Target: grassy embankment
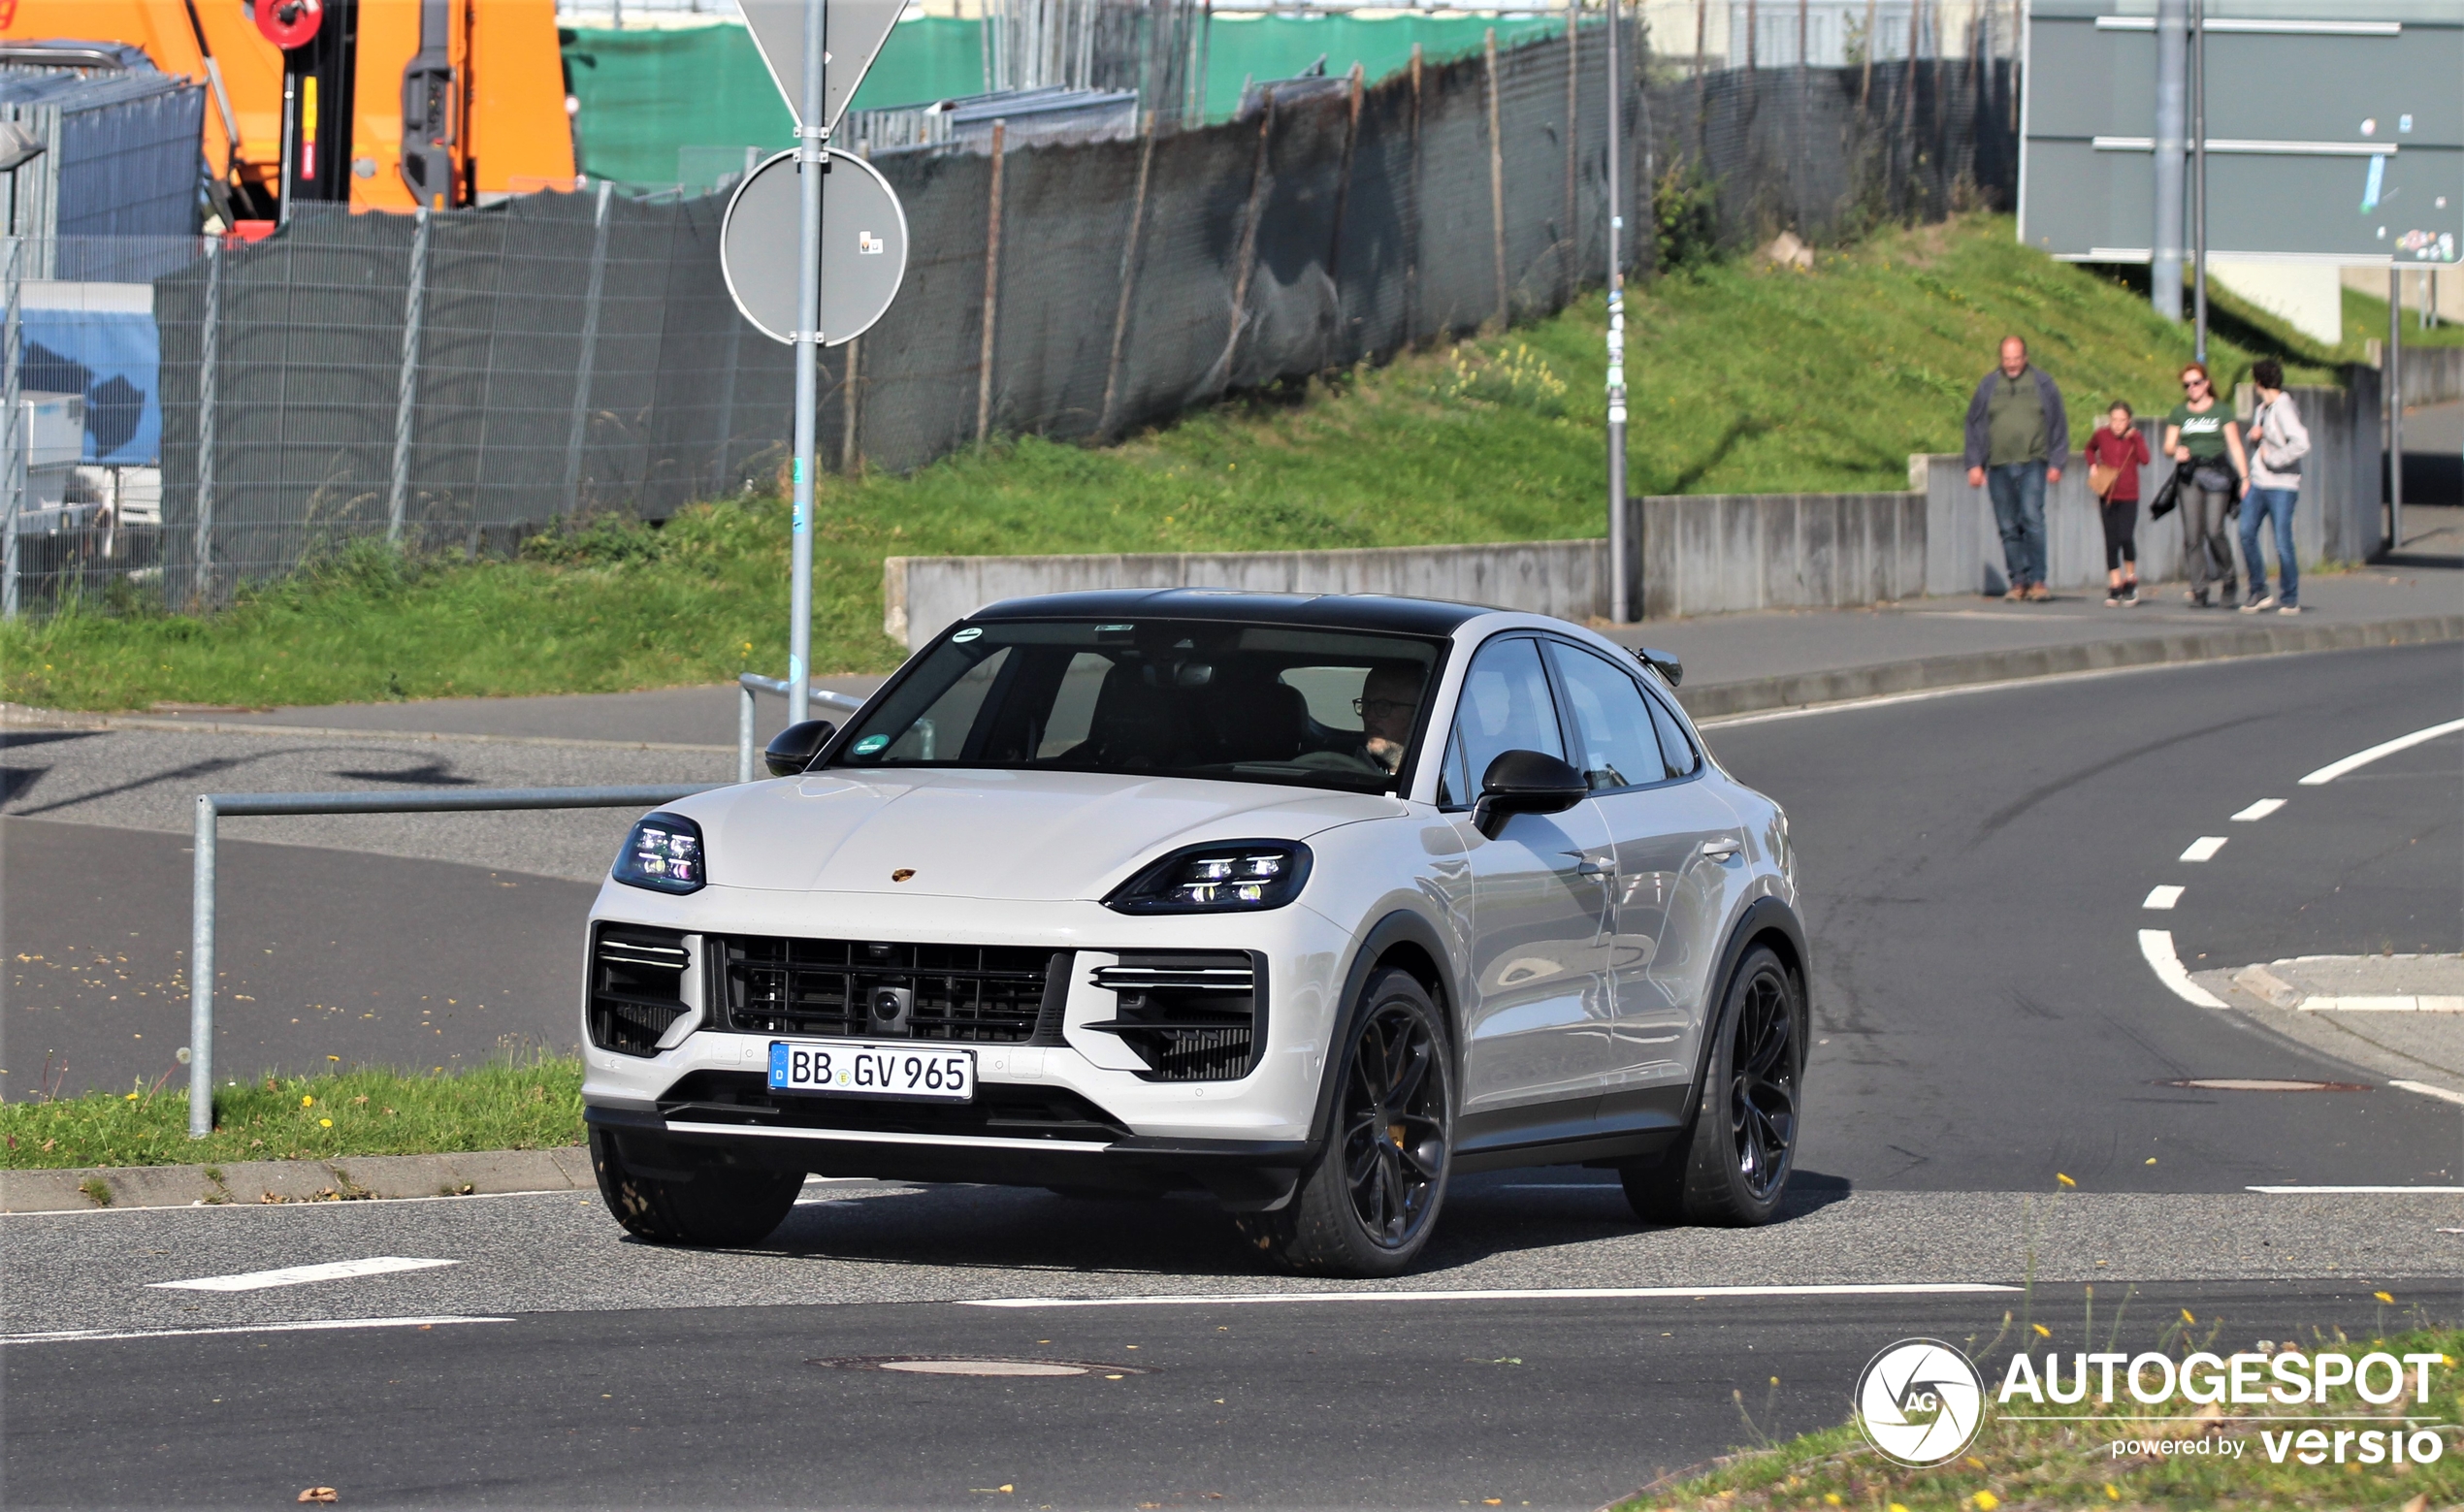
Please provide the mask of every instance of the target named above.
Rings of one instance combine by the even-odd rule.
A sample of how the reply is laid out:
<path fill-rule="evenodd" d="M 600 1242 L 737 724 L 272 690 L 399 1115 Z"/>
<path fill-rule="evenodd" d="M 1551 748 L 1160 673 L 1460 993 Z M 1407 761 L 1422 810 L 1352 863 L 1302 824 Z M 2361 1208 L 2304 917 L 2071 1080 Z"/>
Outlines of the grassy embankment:
<path fill-rule="evenodd" d="M 1708 1471 L 1650 1488 L 1616 1505 L 1615 1512 L 1754 1512 L 1758 1509 L 1868 1509 L 1872 1512 L 2026 1512 L 2032 1509 L 2280 1509 L 2416 1512 L 2464 1504 L 2464 1448 L 2454 1437 L 2459 1409 L 2457 1358 L 2464 1355 L 2464 1332 L 2407 1316 L 2388 1304 L 2379 1336 L 2349 1339 L 2340 1330 L 2272 1346 L 2356 1356 L 2373 1350 L 2442 1355 L 2445 1365 L 2430 1367 L 2430 1396 L 2413 1404 L 2410 1392 L 2385 1407 L 2372 1407 L 2342 1391 L 2331 1412 L 2354 1412 L 2374 1421 L 2322 1423 L 2294 1415 L 2305 1409 L 2272 1404 L 2142 1407 L 2126 1398 L 2115 1408 L 2065 1421 L 2027 1421 L 1989 1405 L 2009 1354 L 1975 1353 L 1988 1385 L 1987 1420 L 1966 1454 L 1933 1469 L 1910 1470 L 1884 1460 L 1869 1447 L 1854 1422 L 1732 1455 Z M 2290 1451 L 2281 1464 L 2269 1458 L 2262 1432 L 2392 1428 L 2407 1409 L 2438 1423 L 2445 1453 L 2434 1464 L 2360 1464 L 2349 1438 L 2345 1464 L 2301 1464 Z M 2169 1355 L 2253 1348 L 2253 1339 L 2216 1341 L 2213 1324 L 2196 1326 L 2187 1311 L 2164 1346 Z M 2241 1455 L 2116 1452 L 2117 1445 L 2243 1440 Z M 2070 1338 L 2023 1329 L 2031 1352 L 2121 1347 L 2084 1330 Z M 2015 1411 L 2059 1413 L 2021 1400 Z"/>
<path fill-rule="evenodd" d="M 827 670 L 886 670 L 900 653 L 880 631 L 880 563 L 886 555 L 1265 549 L 1576 537 L 1601 531 L 1604 303 L 1596 295 L 1557 317 L 1508 334 L 1198 412 L 1115 448 L 1094 450 L 1023 438 L 897 477 L 826 478 L 819 506 L 815 665 Z M 0 696 L 44 706 L 123 710 L 167 701 L 251 705 L 610 691 L 724 680 L 744 669 L 778 670 L 786 611 L 786 509 L 772 498 L 696 507 L 654 531 L 612 519 L 534 542 L 519 561 L 406 560 L 366 544 L 203 617 L 94 610 L 0 627 Z M 2145 407 L 2168 403 L 2188 338 L 2122 286 L 2016 245 L 2007 218 L 1980 215 L 1825 252 L 1809 273 L 1736 261 L 1653 281 L 1634 298 L 1634 483 L 1637 494 L 1900 489 L 1909 453 L 1956 449 L 1966 396 L 2003 332 L 2024 332 L 2065 389 L 2076 432 L 2115 394 Z M 2220 296 L 2217 363 L 2227 374 L 2264 348 L 2318 362 L 2328 357 Z"/>
<path fill-rule="evenodd" d="M 216 1130 L 203 1142 L 188 1139 L 185 1089 L 99 1093 L 50 1101 L 36 1097 L 0 1106 L 0 1169 L 53 1169 L 475 1151 L 569 1145 L 581 1142 L 580 1063 L 572 1058 L 501 1061 L 455 1074 L 416 1075 L 380 1068 L 355 1069 L 318 1077 L 264 1078 L 216 1092 Z"/>

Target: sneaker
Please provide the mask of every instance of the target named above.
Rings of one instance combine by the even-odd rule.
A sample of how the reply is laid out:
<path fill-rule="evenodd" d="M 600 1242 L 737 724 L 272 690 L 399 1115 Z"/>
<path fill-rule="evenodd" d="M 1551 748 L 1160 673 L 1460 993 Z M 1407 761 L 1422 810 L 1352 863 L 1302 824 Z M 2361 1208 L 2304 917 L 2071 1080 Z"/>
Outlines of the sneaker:
<path fill-rule="evenodd" d="M 2274 595 L 2263 593 L 2242 605 L 2240 612 L 2247 613 L 2257 613 L 2276 606 L 2278 601 Z"/>
<path fill-rule="evenodd" d="M 2197 590 L 2189 593 L 2188 599 L 2191 606 L 2200 609 L 2205 609 L 2210 607 L 2209 594 L 2203 590 Z"/>
<path fill-rule="evenodd" d="M 2047 586 L 2041 582 L 2029 585 L 2025 597 L 2031 602 L 2049 601 L 2054 596 Z"/>
<path fill-rule="evenodd" d="M 2286 603 L 2278 607 L 2277 612 L 2283 615 L 2297 615 L 2303 612 L 2302 606 L 2292 603 Z"/>
<path fill-rule="evenodd" d="M 2015 602 L 2022 601 L 2026 595 L 2026 588 L 2015 584 L 2001 596 L 2004 601 Z"/>
<path fill-rule="evenodd" d="M 2125 585 L 2120 601 L 2125 606 L 2138 606 L 2141 601 L 2138 590 L 2137 584 L 2135 582 Z"/>
<path fill-rule="evenodd" d="M 2107 595 L 2103 601 L 2104 606 L 2109 607 L 2123 606 L 2124 601 L 2120 595 L 2118 590 Z"/>

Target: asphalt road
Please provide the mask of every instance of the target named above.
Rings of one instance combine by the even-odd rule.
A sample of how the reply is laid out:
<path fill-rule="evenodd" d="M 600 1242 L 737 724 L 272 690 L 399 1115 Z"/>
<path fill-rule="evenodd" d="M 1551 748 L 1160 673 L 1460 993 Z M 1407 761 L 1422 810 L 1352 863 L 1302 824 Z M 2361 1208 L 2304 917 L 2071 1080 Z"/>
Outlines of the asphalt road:
<path fill-rule="evenodd" d="M 419 1327 L 14 1345 L 0 1355 L 9 1399 L 7 1499 L 15 1506 L 289 1504 L 307 1486 L 332 1486 L 343 1506 L 1459 1507 L 1590 1508 L 1735 1444 L 1836 1423 L 1864 1364 L 1887 1342 L 1916 1335 L 1984 1344 L 2023 1303 L 2076 1344 L 2092 1310 L 2082 1287 L 1936 1297 L 1690 1298 L 1004 1308 L 934 1303 L 554 1313 Z M 2351 1285 L 2247 1285 L 2141 1291 L 2114 1327 L 2115 1288 L 2093 1299 L 2096 1347 L 2152 1345 L 2185 1306 L 2227 1348 L 2333 1327 L 2382 1329 L 2391 1310 Z M 940 1355 L 1091 1365 L 1084 1375 L 933 1376 L 878 1368 L 878 1358 Z"/>
<path fill-rule="evenodd" d="M 1380 1288 L 1300 1285 L 1263 1272 L 1221 1218 L 1195 1202 L 1088 1205 L 1032 1192 L 824 1182 L 762 1248 L 689 1255 L 626 1241 L 588 1194 L 299 1207 L 99 1212 L 0 1219 L 0 1323 L 9 1336 L 426 1317 L 513 1321 L 11 1343 L 0 1352 L 11 1504 L 282 1501 L 321 1483 L 356 1503 L 1211 1505 L 1586 1506 L 1745 1440 L 1838 1421 L 1857 1368 L 1898 1336 L 1992 1335 L 2006 1308 L 2065 1322 L 2130 1294 L 2134 1331 L 2186 1307 L 2237 1342 L 2327 1326 L 2384 1327 L 2376 1290 L 2448 1320 L 2464 1312 L 2464 1108 L 2393 1088 L 2164 988 L 2141 955 L 2137 933 L 2159 917 L 2191 967 L 2301 953 L 2463 947 L 2464 738 L 2445 737 L 2319 788 L 2297 780 L 2331 759 L 2464 713 L 2455 646 L 2216 663 L 1732 723 L 1710 732 L 1721 758 L 1790 805 L 1820 964 L 1801 1182 L 1786 1222 L 1750 1232 L 1642 1229 L 1595 1172 L 1505 1173 L 1464 1182 L 1421 1273 Z M 1061 1377 L 926 1377 L 806 1361 L 956 1354 L 1089 1361 L 1116 1368 Z M 379 1257 L 452 1263 L 256 1291 L 166 1290 L 159 1283 Z M 2210 1077 L 2347 1080 L 2366 1092 L 2225 1094 L 2166 1083 Z M 1720 1296 L 1713 1286 L 2024 1286 L 2036 1291 Z M 984 1301 L 1218 1296 L 1257 1301 L 988 1308 Z M 1660 1287 L 1642 1296 L 1369 1297 L 1365 1294 Z M 2258 1184 L 2451 1189 L 2270 1196 Z M 2166 915 L 2142 907 L 2155 885 L 2188 888 Z M 2229 818 L 2264 796 L 2287 802 L 2263 821 Z M 2211 861 L 2179 859 L 2203 835 L 2228 840 Z M 487 969 L 479 944 L 457 939 L 458 970 Z"/>

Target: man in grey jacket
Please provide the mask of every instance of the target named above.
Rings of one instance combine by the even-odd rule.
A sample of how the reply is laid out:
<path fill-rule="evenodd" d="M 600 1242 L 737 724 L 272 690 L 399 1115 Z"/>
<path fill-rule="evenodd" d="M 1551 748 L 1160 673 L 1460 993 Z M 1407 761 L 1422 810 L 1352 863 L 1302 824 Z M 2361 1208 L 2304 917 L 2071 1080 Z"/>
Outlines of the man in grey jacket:
<path fill-rule="evenodd" d="M 2052 596 L 2046 584 L 2047 561 L 2044 504 L 2046 485 L 2059 482 L 2068 450 L 2067 421 L 2058 387 L 2048 374 L 2030 366 L 2024 338 L 2012 335 L 2001 341 L 1998 370 L 1986 375 L 1974 393 L 1965 418 L 1964 452 L 1970 487 L 1989 487 L 2003 545 L 2009 585 L 2005 599 L 2044 600 Z"/>

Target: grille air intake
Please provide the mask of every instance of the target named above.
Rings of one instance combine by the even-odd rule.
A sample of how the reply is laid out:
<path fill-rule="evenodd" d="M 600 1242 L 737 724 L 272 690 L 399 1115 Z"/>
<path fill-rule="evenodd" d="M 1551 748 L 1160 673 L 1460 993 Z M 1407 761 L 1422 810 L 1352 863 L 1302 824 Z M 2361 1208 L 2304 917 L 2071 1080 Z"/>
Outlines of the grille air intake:
<path fill-rule="evenodd" d="M 1249 952 L 1123 952 L 1116 964 L 1096 968 L 1089 980 L 1094 986 L 1117 993 L 1117 1016 L 1085 1027 L 1118 1035 L 1149 1066 L 1144 1078 L 1158 1081 L 1235 1080 L 1249 1074 L 1263 1039 L 1263 963 Z"/>
<path fill-rule="evenodd" d="M 598 1048 L 639 1057 L 655 1056 L 659 1041 L 691 1008 L 684 1000 L 683 983 L 692 959 L 683 932 L 630 925 L 601 924 L 597 932 L 591 963 L 588 1024 L 591 1041 Z"/>
<path fill-rule="evenodd" d="M 771 937 L 712 937 L 729 1027 L 740 1033 L 859 1038 L 900 1038 L 959 1043 L 1021 1044 L 1031 1041 L 1045 1015 L 1048 983 L 1065 980 L 1067 954 L 1030 948 L 957 946 Z"/>

